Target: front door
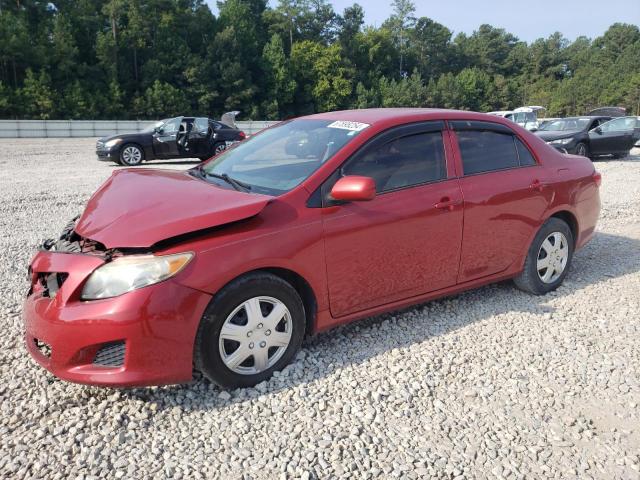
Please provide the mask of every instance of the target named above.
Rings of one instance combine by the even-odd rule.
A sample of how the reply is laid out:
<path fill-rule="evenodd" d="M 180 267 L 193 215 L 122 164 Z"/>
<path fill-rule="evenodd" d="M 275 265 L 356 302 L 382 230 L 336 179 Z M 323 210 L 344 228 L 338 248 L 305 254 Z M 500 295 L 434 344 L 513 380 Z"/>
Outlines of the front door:
<path fill-rule="evenodd" d="M 177 134 L 183 117 L 176 117 L 169 120 L 155 131 L 153 135 L 153 146 L 154 152 L 157 158 L 171 158 L 176 156 L 179 154 L 177 142 Z"/>
<path fill-rule="evenodd" d="M 590 145 L 592 154 L 597 155 L 602 155 L 627 152 L 632 148 L 635 142 L 634 135 L 635 117 L 621 117 L 602 124 L 597 128 L 589 132 Z"/>
<path fill-rule="evenodd" d="M 536 160 L 524 143 L 508 127 L 490 122 L 450 122 L 456 133 L 463 172 L 460 183 L 464 198 L 464 230 L 458 283 L 463 283 L 505 271 L 521 259 L 554 193 L 545 185 L 545 170 Z"/>
<path fill-rule="evenodd" d="M 323 187 L 325 202 L 323 220 L 330 305 L 332 316 L 338 317 L 454 285 L 457 277 L 462 233 L 462 198 L 457 178 L 448 178 L 443 139 L 442 122 L 426 122 L 397 128 L 382 134 L 348 161 Z M 341 175 L 362 175 L 372 177 L 376 183 L 377 196 L 370 202 L 354 202 L 335 205 L 326 202 L 330 188 Z"/>

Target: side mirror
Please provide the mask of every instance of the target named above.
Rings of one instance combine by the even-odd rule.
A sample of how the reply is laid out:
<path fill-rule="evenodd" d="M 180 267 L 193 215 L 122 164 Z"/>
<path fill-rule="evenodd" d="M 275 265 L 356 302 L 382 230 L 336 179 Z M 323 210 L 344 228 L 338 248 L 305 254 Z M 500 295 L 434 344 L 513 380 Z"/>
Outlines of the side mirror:
<path fill-rule="evenodd" d="M 530 131 L 533 132 L 539 131 L 538 130 L 538 128 L 536 127 L 532 127 Z"/>
<path fill-rule="evenodd" d="M 160 134 L 160 135 L 164 133 L 164 129 L 159 127 L 154 129 L 155 133 Z"/>
<path fill-rule="evenodd" d="M 594 131 L 599 134 L 602 134 L 602 128 L 599 126 L 595 128 Z"/>
<path fill-rule="evenodd" d="M 374 180 L 372 178 L 363 176 L 346 176 L 339 179 L 334 185 L 330 193 L 332 199 L 340 201 L 369 201 L 376 197 L 376 188 Z"/>

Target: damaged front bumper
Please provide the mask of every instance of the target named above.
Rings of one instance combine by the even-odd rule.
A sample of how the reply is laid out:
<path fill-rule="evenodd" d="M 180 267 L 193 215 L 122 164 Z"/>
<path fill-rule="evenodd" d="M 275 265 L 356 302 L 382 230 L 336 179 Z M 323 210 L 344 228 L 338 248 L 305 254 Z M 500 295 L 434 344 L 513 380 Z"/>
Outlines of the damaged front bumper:
<path fill-rule="evenodd" d="M 86 301 L 80 298 L 84 283 L 94 270 L 109 260 L 109 253 L 94 250 L 90 253 L 79 251 L 60 251 L 60 241 L 46 243 L 33 259 L 29 268 L 30 286 L 23 310 L 26 346 L 32 357 L 42 366 L 61 379 L 79 383 L 108 386 L 133 386 L 183 383 L 191 380 L 193 344 L 198 325 L 211 296 L 169 280 L 107 299 Z M 63 244 L 76 249 L 74 242 L 66 240 Z"/>

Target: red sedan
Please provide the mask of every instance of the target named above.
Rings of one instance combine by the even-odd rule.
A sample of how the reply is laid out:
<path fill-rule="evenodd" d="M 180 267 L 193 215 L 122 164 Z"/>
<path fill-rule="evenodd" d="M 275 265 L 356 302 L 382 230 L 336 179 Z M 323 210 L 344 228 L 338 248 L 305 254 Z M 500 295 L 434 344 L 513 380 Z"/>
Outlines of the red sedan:
<path fill-rule="evenodd" d="M 29 265 L 31 285 L 24 307 L 27 348 L 38 363 L 60 378 L 79 383 L 116 386 L 171 384 L 190 381 L 194 366 L 212 381 L 226 387 L 253 386 L 291 362 L 305 335 L 362 318 L 507 279 L 531 294 L 544 294 L 558 287 L 566 276 L 574 253 L 593 237 L 600 207 L 599 188 L 601 178 L 587 158 L 560 153 L 517 125 L 497 117 L 460 111 L 417 109 L 376 109 L 325 113 L 282 122 L 189 171 L 119 170 L 92 196 L 82 216 L 65 230 L 59 240 L 46 242 Z"/>

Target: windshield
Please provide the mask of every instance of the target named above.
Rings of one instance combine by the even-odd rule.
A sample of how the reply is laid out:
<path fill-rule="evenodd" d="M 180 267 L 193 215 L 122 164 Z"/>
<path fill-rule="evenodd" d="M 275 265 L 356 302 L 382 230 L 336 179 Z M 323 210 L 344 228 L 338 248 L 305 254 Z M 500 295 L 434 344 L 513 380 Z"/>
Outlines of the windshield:
<path fill-rule="evenodd" d="M 221 154 L 202 167 L 202 172 L 213 181 L 217 181 L 215 175 L 221 176 L 226 175 L 248 186 L 251 192 L 279 195 L 294 188 L 306 179 L 325 162 L 369 125 L 357 122 L 307 119 L 299 119 L 283 123 L 268 129 Z"/>
<path fill-rule="evenodd" d="M 566 118 L 552 121 L 547 123 L 540 128 L 540 130 L 547 131 L 568 131 L 581 130 L 586 129 L 590 122 L 590 119 L 586 118 Z"/>
<path fill-rule="evenodd" d="M 152 132 L 157 128 L 159 128 L 166 123 L 169 119 L 163 119 L 149 126 L 142 130 L 142 132 Z"/>

